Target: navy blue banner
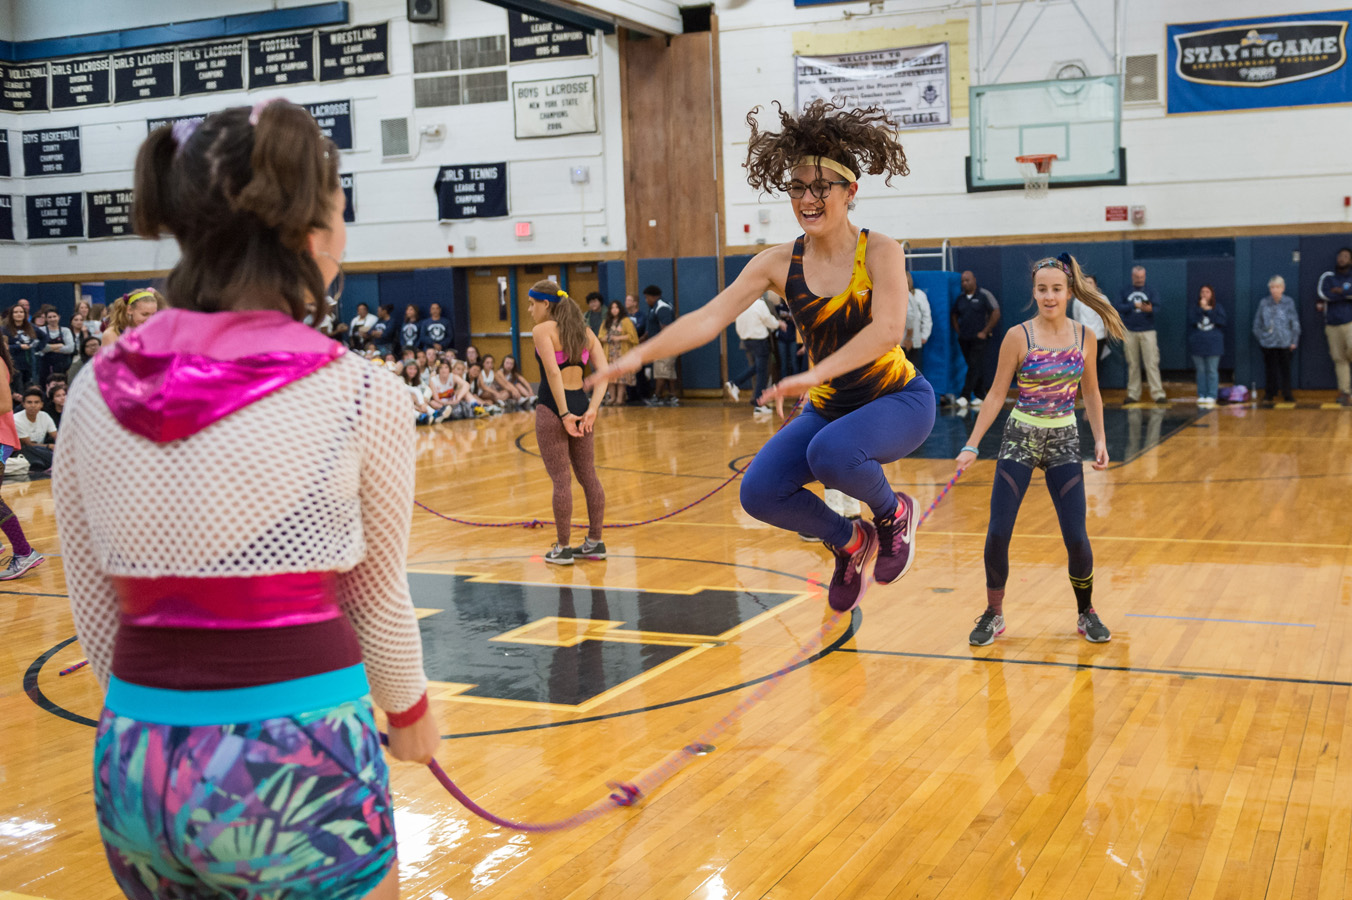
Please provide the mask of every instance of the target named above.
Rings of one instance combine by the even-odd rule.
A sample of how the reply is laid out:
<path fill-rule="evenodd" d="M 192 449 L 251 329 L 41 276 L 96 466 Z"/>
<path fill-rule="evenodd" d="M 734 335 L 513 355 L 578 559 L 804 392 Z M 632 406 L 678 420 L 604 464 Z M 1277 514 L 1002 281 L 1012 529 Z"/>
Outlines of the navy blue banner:
<path fill-rule="evenodd" d="M 353 150 L 352 100 L 343 100 L 306 104 L 305 108 L 315 119 L 324 135 L 332 140 L 340 150 Z"/>
<path fill-rule="evenodd" d="M 439 220 L 506 217 L 508 212 L 507 175 L 506 162 L 440 166 L 434 185 L 438 199 L 438 216 Z"/>
<path fill-rule="evenodd" d="M 13 196 L 7 194 L 0 196 L 0 241 L 15 241 L 13 211 L 12 206 Z"/>
<path fill-rule="evenodd" d="M 1348 34 L 1352 19 L 1352 9 L 1329 12 L 1168 25 L 1168 112 L 1172 114 L 1343 103 L 1352 102 L 1352 70 L 1348 62 Z"/>
<path fill-rule="evenodd" d="M 351 223 L 355 222 L 355 204 L 354 175 L 350 173 L 340 174 L 340 183 L 345 196 L 346 202 L 343 218 L 345 222 Z"/>

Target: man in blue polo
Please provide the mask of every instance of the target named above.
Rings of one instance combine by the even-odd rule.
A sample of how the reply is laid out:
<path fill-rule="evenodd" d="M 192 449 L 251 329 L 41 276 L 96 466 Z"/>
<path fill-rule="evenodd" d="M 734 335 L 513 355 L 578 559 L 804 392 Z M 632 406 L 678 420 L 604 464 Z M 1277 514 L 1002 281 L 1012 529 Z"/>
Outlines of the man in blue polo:
<path fill-rule="evenodd" d="M 419 338 L 418 343 L 419 349 L 439 349 L 444 350 L 450 348 L 453 338 L 453 329 L 450 321 L 443 318 L 441 305 L 435 302 L 430 304 L 429 310 L 430 316 L 419 325 Z"/>
<path fill-rule="evenodd" d="M 1317 286 L 1318 301 L 1316 307 L 1324 316 L 1326 336 L 1330 355 L 1334 364 L 1339 393 L 1338 402 L 1344 406 L 1352 406 L 1352 248 L 1343 247 L 1337 252 L 1333 269 L 1322 274 Z"/>
<path fill-rule="evenodd" d="M 1158 292 L 1147 284 L 1145 266 L 1135 265 L 1131 272 L 1132 284 L 1121 292 L 1120 300 L 1115 305 L 1127 328 L 1124 347 L 1128 368 L 1128 378 L 1126 402 L 1134 403 L 1140 400 L 1143 367 L 1152 399 L 1156 403 L 1165 402 L 1167 398 L 1161 380 L 1159 366 L 1160 358 L 1154 316 L 1155 307 L 1159 302 Z"/>

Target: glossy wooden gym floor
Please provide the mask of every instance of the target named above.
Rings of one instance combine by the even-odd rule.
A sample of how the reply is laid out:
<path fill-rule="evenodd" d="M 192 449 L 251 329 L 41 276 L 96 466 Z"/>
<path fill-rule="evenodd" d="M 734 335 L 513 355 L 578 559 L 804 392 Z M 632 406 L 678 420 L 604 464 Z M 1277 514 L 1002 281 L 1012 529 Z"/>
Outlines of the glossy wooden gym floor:
<path fill-rule="evenodd" d="M 508 832 L 468 815 L 418 766 L 392 767 L 405 898 L 878 898 L 1343 897 L 1352 894 L 1352 622 L 1349 412 L 1308 401 L 1298 409 L 1109 409 L 1118 458 L 1108 473 L 1087 472 L 1089 523 L 1096 559 L 1096 605 L 1115 636 L 1106 646 L 1080 640 L 1054 511 L 1036 475 L 1015 531 L 1005 633 L 991 648 L 969 648 L 966 637 L 984 602 L 982 552 L 993 463 L 985 456 L 923 526 L 916 567 L 902 582 L 867 594 L 861 612 L 827 638 L 834 650 L 795 672 L 702 756 L 634 808 L 611 813 L 571 832 L 535 836 Z M 606 532 L 610 560 L 556 569 L 541 561 L 553 530 L 464 527 L 415 510 L 409 563 L 436 683 L 433 707 L 447 735 L 437 757 L 471 795 L 497 814 L 539 822 L 565 816 L 606 795 L 606 780 L 632 778 L 711 726 L 818 631 L 826 604 L 812 580 L 830 577 L 826 550 L 752 520 L 738 507 L 736 485 L 662 523 Z M 90 796 L 91 736 L 101 697 L 88 670 L 58 678 L 57 670 L 83 657 L 73 635 L 59 557 L 0 593 L 6 636 L 0 667 L 0 897 L 101 900 L 118 896 L 103 859 Z M 604 412 L 596 444 L 612 523 L 647 519 L 681 507 L 721 483 L 776 427 L 740 406 L 711 404 Z M 533 417 L 524 413 L 420 429 L 418 499 L 437 510 L 486 523 L 549 517 L 550 484 L 534 451 Z M 971 422 L 942 419 L 929 455 L 888 466 L 888 476 L 926 506 L 952 472 L 950 444 Z M 4 493 L 41 551 L 59 554 L 48 481 L 5 484 Z"/>

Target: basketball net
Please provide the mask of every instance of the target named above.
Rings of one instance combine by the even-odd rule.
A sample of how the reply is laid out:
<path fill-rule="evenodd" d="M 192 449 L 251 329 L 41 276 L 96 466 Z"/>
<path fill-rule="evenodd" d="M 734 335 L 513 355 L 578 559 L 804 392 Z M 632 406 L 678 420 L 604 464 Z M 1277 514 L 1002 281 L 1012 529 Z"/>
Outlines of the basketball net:
<path fill-rule="evenodd" d="M 1016 157 L 1024 177 L 1025 185 L 1024 190 L 1026 199 L 1044 199 L 1047 195 L 1052 168 L 1052 164 L 1058 157 L 1054 154 L 1037 154 Z"/>

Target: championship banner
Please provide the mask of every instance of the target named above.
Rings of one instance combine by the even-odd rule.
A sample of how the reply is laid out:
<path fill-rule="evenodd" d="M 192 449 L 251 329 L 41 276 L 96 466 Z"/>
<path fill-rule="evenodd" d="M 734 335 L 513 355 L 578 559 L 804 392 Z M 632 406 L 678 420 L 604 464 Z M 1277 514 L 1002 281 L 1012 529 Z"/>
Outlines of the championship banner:
<path fill-rule="evenodd" d="M 504 217 L 508 215 L 507 162 L 459 165 L 444 165 L 440 167 L 433 185 L 438 199 L 438 219 L 443 221 L 455 219 Z"/>
<path fill-rule="evenodd" d="M 795 56 L 797 104 L 799 110 L 815 99 L 842 99 L 850 106 L 882 106 L 903 129 L 945 126 L 950 124 L 948 43 L 817 57 Z"/>
<path fill-rule="evenodd" d="M 595 105 L 595 75 L 587 75 L 578 77 L 511 83 L 514 104 L 515 138 L 520 139 L 590 133 L 597 132 Z"/>
<path fill-rule="evenodd" d="M 1352 102 L 1352 73 L 1348 65 L 1348 33 L 1352 18 L 1352 9 L 1328 12 L 1167 25 L 1168 47 L 1167 105 L 1170 114 L 1316 105 Z"/>

